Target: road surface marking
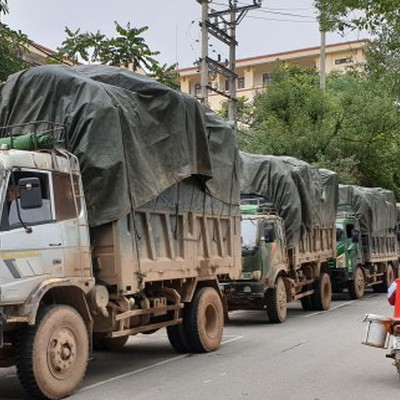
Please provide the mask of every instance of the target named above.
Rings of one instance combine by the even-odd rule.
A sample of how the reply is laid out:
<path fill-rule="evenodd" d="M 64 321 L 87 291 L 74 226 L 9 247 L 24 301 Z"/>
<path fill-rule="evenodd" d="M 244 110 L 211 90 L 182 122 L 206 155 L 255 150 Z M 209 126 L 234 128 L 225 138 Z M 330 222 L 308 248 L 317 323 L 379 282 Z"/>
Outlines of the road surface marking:
<path fill-rule="evenodd" d="M 225 335 L 228 336 L 232 336 L 232 338 L 221 342 L 221 346 L 222 345 L 233 342 L 237 340 L 239 340 L 243 338 L 243 336 L 231 335 Z"/>
<path fill-rule="evenodd" d="M 309 343 L 309 341 L 303 341 L 301 342 L 300 342 L 292 346 L 281 351 L 283 353 L 285 353 L 291 350 L 301 346 L 305 344 Z"/>
<path fill-rule="evenodd" d="M 192 354 L 186 354 L 178 356 L 172 358 L 161 361 L 139 369 L 135 370 L 113 377 L 96 383 L 88 386 L 84 387 L 77 392 L 78 393 L 93 389 L 103 385 L 108 384 L 127 377 L 138 374 L 145 371 L 167 364 L 194 355 Z M 230 343 L 243 338 L 243 336 L 225 335 L 228 336 L 233 336 L 229 339 L 225 340 L 221 342 L 221 345 L 226 345 L 224 344 Z"/>
<path fill-rule="evenodd" d="M 322 314 L 324 314 L 330 311 L 331 311 L 347 306 L 356 302 L 358 300 L 352 300 L 338 305 L 329 309 L 328 310 L 315 312 L 304 316 L 306 318 L 312 317 L 315 316 Z"/>

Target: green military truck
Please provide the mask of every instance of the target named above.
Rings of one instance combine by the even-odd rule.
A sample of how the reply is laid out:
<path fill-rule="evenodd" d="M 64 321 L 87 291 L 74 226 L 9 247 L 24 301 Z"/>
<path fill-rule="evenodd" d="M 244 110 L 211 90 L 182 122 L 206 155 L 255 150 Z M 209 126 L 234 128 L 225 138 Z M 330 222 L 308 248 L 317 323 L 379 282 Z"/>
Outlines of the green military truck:
<path fill-rule="evenodd" d="M 113 349 L 122 347 L 130 336 L 166 328 L 170 344 L 179 352 L 208 352 L 217 349 L 221 342 L 225 314 L 219 280 L 240 277 L 240 232 L 238 154 L 231 129 L 216 114 L 202 108 L 196 100 L 145 77 L 122 69 L 100 66 L 81 67 L 47 66 L 23 71 L 10 77 L 2 87 L 0 98 L 0 144 L 0 211 L 0 367 L 16 366 L 18 377 L 30 398 L 60 399 L 69 395 L 78 387 L 85 375 L 91 348 Z"/>
<path fill-rule="evenodd" d="M 382 188 L 368 188 L 351 185 L 339 185 L 339 198 L 338 213 L 336 221 L 337 241 L 337 259 L 330 266 L 333 288 L 333 292 L 340 292 L 347 287 L 350 297 L 356 299 L 362 298 L 366 287 L 370 287 L 377 292 L 385 292 L 398 274 L 398 259 L 397 215 L 395 197 L 393 192 Z"/>
<path fill-rule="evenodd" d="M 331 284 L 328 265 L 336 254 L 336 242 L 335 223 L 337 200 L 338 179 L 335 173 L 327 170 L 319 171 L 305 162 L 289 157 L 260 156 L 241 153 L 242 165 L 241 188 L 241 198 L 242 274 L 241 279 L 231 282 L 224 282 L 224 291 L 228 304 L 229 310 L 242 309 L 265 309 L 271 322 L 284 322 L 287 315 L 287 303 L 299 299 L 305 310 L 328 310 L 331 302 Z"/>

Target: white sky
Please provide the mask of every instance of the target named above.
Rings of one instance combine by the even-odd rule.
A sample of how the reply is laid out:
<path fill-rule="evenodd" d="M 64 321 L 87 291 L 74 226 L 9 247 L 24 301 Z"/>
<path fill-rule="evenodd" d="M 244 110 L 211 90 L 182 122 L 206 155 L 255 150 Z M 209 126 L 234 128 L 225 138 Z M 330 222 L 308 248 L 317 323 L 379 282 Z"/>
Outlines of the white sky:
<path fill-rule="evenodd" d="M 201 5 L 195 0 L 115 0 L 111 1 L 99 0 L 9 0 L 10 14 L 1 19 L 15 30 L 20 29 L 34 41 L 55 50 L 65 38 L 64 27 L 68 26 L 72 30 L 79 28 L 83 31 L 99 31 L 110 36 L 114 34 L 114 20 L 124 26 L 129 22 L 135 27 L 149 26 L 149 30 L 144 35 L 146 41 L 153 51 L 160 51 L 159 62 L 170 64 L 178 61 L 180 68 L 190 67 L 200 55 L 200 28 L 198 24 L 201 13 Z M 237 29 L 237 39 L 239 43 L 236 57 L 243 58 L 308 47 L 319 46 L 320 38 L 313 0 L 263 0 L 262 9 L 250 11 Z M 227 46 L 212 39 L 209 56 L 216 59 L 218 52 L 223 60 L 229 57 Z M 327 38 L 327 44 L 362 39 L 360 35 L 353 32 L 343 37 L 330 33 Z M 212 0 L 210 6 L 218 10 L 226 9 L 229 0 Z M 239 0 L 239 5 L 250 5 L 253 0 Z"/>

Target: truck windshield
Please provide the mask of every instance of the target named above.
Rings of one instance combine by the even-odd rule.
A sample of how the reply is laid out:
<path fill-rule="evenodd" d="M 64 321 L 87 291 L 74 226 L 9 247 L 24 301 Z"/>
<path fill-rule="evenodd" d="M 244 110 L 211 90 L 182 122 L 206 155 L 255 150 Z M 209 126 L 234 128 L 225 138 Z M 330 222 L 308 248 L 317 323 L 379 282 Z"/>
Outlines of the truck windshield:
<path fill-rule="evenodd" d="M 345 240 L 345 238 L 344 229 L 345 229 L 343 224 L 341 223 L 336 223 L 336 238 L 337 242 L 339 242 Z"/>
<path fill-rule="evenodd" d="M 257 221 L 252 219 L 243 219 L 241 222 L 242 247 L 255 247 L 257 239 Z"/>

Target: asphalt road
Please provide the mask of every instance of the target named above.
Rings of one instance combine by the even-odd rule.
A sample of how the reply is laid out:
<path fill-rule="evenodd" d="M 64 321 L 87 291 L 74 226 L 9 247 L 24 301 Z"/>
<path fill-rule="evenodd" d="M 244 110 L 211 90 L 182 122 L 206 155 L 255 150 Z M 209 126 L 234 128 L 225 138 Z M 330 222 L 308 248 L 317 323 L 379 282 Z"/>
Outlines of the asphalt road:
<path fill-rule="evenodd" d="M 384 295 L 369 294 L 360 301 L 349 301 L 344 294 L 336 297 L 329 312 L 304 312 L 299 304 L 293 303 L 290 307 L 287 321 L 280 325 L 269 324 L 261 311 L 238 311 L 231 313 L 231 319 L 225 329 L 224 342 L 220 349 L 214 353 L 198 355 L 178 355 L 171 349 L 164 329 L 152 335 L 140 335 L 131 339 L 123 350 L 114 353 L 98 352 L 89 366 L 87 376 L 81 388 L 71 399 L 160 400 L 246 399 L 275 400 L 356 400 L 394 399 L 400 396 L 400 381 L 390 359 L 385 359 L 385 351 L 361 345 L 364 333 L 361 323 L 365 312 L 391 316 L 394 310 L 387 303 Z M 0 370 L 0 399 L 27 399 L 19 384 L 14 368 Z"/>

